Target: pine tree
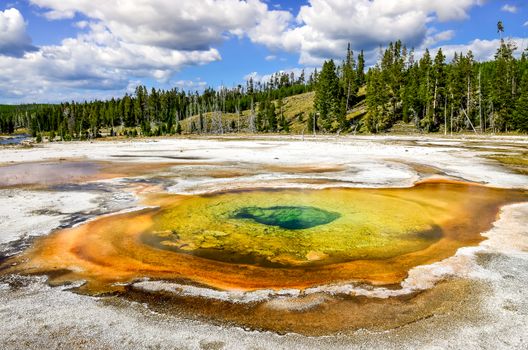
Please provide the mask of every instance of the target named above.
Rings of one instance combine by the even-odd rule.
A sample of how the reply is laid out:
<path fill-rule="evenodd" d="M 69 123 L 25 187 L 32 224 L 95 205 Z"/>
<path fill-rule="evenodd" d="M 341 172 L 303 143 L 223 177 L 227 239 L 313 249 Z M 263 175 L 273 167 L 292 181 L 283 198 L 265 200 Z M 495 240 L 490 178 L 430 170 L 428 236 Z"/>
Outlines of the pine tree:
<path fill-rule="evenodd" d="M 347 52 L 346 59 L 343 63 L 341 70 L 342 70 L 342 77 L 341 81 L 342 85 L 342 89 L 346 97 L 346 110 L 348 110 L 355 102 L 358 89 L 358 82 L 356 69 L 356 65 L 353 52 L 349 43 L 347 48 Z"/>
<path fill-rule="evenodd" d="M 383 75 L 382 68 L 378 65 L 368 71 L 367 78 L 367 113 L 364 119 L 362 129 L 364 131 L 377 133 L 386 130 L 391 124 L 391 118 L 389 109 L 390 103 Z"/>
<path fill-rule="evenodd" d="M 498 21 L 497 26 L 497 32 L 499 35 L 502 41 L 502 36 L 504 32 L 504 26 L 502 21 Z"/>
<path fill-rule="evenodd" d="M 276 132 L 278 127 L 278 123 L 275 105 L 273 102 L 269 101 L 267 105 L 266 115 L 267 119 L 268 127 L 268 131 L 272 132 Z"/>
<path fill-rule="evenodd" d="M 204 118 L 202 113 L 200 110 L 199 117 L 199 132 L 202 133 L 204 132 Z"/>
<path fill-rule="evenodd" d="M 364 85 L 366 81 L 365 74 L 365 63 L 364 52 L 365 51 L 361 50 L 358 56 L 357 67 L 356 75 L 357 79 L 357 84 L 359 87 Z"/>
<path fill-rule="evenodd" d="M 420 110 L 419 102 L 416 93 L 419 89 L 419 66 L 414 60 L 414 50 L 411 50 L 408 56 L 406 64 L 407 70 L 404 76 L 404 86 L 402 90 L 402 120 L 406 123 L 413 121 L 417 124 L 418 113 L 416 112 Z"/>
<path fill-rule="evenodd" d="M 426 128 L 429 131 L 437 131 L 444 116 L 445 103 L 443 102 L 447 99 L 446 90 L 446 72 L 445 55 L 444 57 L 441 47 L 437 52 L 432 69 L 432 81 L 434 81 L 432 108 L 432 117 L 428 122 Z"/>
<path fill-rule="evenodd" d="M 493 84 L 492 98 L 495 114 L 493 120 L 493 125 L 496 130 L 506 131 L 510 125 L 510 119 L 512 112 L 512 107 L 514 104 L 513 96 L 514 92 L 514 87 L 513 83 L 515 60 L 513 53 L 515 51 L 516 47 L 514 43 L 501 40 L 500 46 L 496 54 L 496 67 Z"/>
<path fill-rule="evenodd" d="M 335 130 L 344 124 L 344 117 L 345 113 L 342 107 L 342 97 L 340 92 L 339 81 L 336 72 L 336 68 L 333 60 L 329 60 L 324 62 L 321 72 L 318 79 L 314 101 L 315 111 L 319 114 L 320 126 L 327 131 L 333 131 Z"/>
<path fill-rule="evenodd" d="M 517 100 L 515 105 L 515 109 L 513 115 L 513 128 L 518 131 L 528 132 L 528 71 L 525 71 L 523 75 L 519 89 L 519 96 Z"/>
<path fill-rule="evenodd" d="M 433 93 L 432 91 L 434 82 L 432 82 L 432 62 L 430 53 L 427 48 L 425 52 L 419 63 L 420 77 L 420 83 L 418 95 L 419 100 L 421 109 L 421 117 L 420 126 L 424 128 L 428 131 L 430 131 L 433 124 L 433 119 L 432 115 L 433 111 L 432 107 Z"/>

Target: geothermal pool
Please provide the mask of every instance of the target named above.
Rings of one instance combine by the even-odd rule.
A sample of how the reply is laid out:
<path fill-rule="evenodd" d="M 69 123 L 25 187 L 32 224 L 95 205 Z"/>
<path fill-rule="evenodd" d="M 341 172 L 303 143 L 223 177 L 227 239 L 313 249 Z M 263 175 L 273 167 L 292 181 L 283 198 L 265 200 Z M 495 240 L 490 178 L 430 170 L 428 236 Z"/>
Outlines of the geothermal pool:
<path fill-rule="evenodd" d="M 264 143 L 224 155 L 229 147 L 207 140 L 174 150 L 172 141 L 165 141 L 152 156 L 143 155 L 148 143 L 137 150 L 115 148 L 109 157 L 103 149 L 88 157 L 76 148 L 75 157 L 17 162 L 0 166 L 0 192 L 11 195 L 15 206 L 19 197 L 44 203 L 26 212 L 21 200 L 19 215 L 9 213 L 15 231 L 30 232 L 24 222 L 36 217 L 60 216 L 60 225 L 39 236 L 0 241 L 0 248 L 5 247 L 0 260 L 0 290 L 9 299 L 24 278 L 45 278 L 44 284 L 59 289 L 59 296 L 73 293 L 81 298 L 96 298 L 106 303 L 119 299 L 127 313 L 136 305 L 143 305 L 157 315 L 192 321 L 227 329 L 241 329 L 283 335 L 293 333 L 304 336 L 345 336 L 344 345 L 364 329 L 376 332 L 399 332 L 400 328 L 457 311 L 467 315 L 478 309 L 466 296 L 477 295 L 472 275 L 479 255 L 493 244 L 523 244 L 523 235 L 490 241 L 486 233 L 494 230 L 503 209 L 528 202 L 526 178 L 474 157 L 470 150 L 465 161 L 434 145 L 418 149 L 424 154 L 410 157 L 404 152 L 409 142 L 390 146 L 403 149 L 399 156 L 373 155 L 348 160 L 350 149 L 338 151 L 344 145 L 335 146 L 335 162 L 320 162 L 325 152 L 302 164 L 291 163 L 293 158 L 303 152 L 304 145 Z M 58 193 L 92 197 L 84 209 L 62 208 L 75 205 L 50 202 Z M 258 161 L 250 162 L 240 151 L 260 154 Z M 284 148 L 294 148 L 289 158 L 278 162 Z M 508 232 L 512 234 L 526 227 L 516 223 Z M 493 254 L 508 254 L 496 247 Z M 435 167 L 424 159 L 435 158 Z M 211 333 L 198 335 L 210 339 Z"/>
<path fill-rule="evenodd" d="M 303 289 L 346 282 L 379 285 L 396 285 L 406 278 L 409 270 L 419 265 L 430 264 L 453 255 L 458 248 L 478 244 L 483 239 L 480 233 L 489 229 L 502 205 L 528 200 L 528 195 L 523 191 L 497 189 L 469 183 L 444 181 L 426 181 L 409 188 L 394 189 L 337 188 L 316 190 L 298 189 L 266 189 L 242 190 L 200 195 L 149 194 L 143 203 L 156 208 L 103 217 L 74 228 L 56 232 L 36 242 L 35 246 L 6 264 L 16 264 L 7 273 L 49 274 L 53 283 L 86 280 L 82 290 L 97 293 L 123 289 L 121 283 L 129 283 L 142 278 L 185 281 L 189 284 L 224 290 Z"/>

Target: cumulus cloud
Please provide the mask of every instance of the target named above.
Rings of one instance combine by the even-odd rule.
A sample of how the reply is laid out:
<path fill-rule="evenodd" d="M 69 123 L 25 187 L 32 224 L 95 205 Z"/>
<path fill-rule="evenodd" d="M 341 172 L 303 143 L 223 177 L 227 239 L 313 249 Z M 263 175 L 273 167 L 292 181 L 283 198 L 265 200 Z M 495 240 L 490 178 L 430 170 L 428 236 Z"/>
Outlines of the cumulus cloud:
<path fill-rule="evenodd" d="M 501 9 L 503 12 L 516 13 L 517 13 L 518 9 L 515 5 L 514 5 L 507 4 L 503 5 Z"/>
<path fill-rule="evenodd" d="M 200 80 L 202 79 L 197 79 L 195 80 L 179 80 L 171 83 L 171 85 L 183 90 L 196 91 L 202 91 L 208 87 L 207 82 Z"/>
<path fill-rule="evenodd" d="M 140 81 L 144 78 L 154 79 L 163 84 L 169 83 L 176 73 L 186 66 L 205 64 L 222 59 L 215 46 L 228 37 L 237 36 L 242 37 L 254 30 L 261 33 L 268 28 L 275 28 L 273 21 L 288 22 L 292 16 L 288 11 L 270 10 L 267 4 L 259 0 L 212 0 L 208 1 L 182 0 L 176 2 L 170 0 L 31 0 L 32 4 L 40 7 L 49 20 L 73 18 L 78 14 L 84 18 L 74 24 L 83 31 L 75 37 L 64 39 L 60 44 L 43 46 L 40 51 L 26 54 L 23 58 L 21 53 L 29 50 L 28 41 L 23 35 L 18 35 L 18 43 L 27 43 L 15 52 L 13 43 L 9 47 L 9 53 L 17 52 L 18 59 L 0 58 L 0 69 L 4 78 L 0 86 L 3 95 L 18 96 L 31 96 L 39 101 L 38 94 L 44 94 L 46 99 L 56 95 L 52 91 L 91 91 L 123 91 L 133 81 Z M 25 22 L 18 10 L 8 10 L 16 13 L 19 32 L 25 35 Z M 15 41 L 0 40 L 1 44 Z M 16 92 L 11 86 L 16 86 Z"/>
<path fill-rule="evenodd" d="M 120 95 L 126 90 L 131 80 L 137 81 L 137 78 L 154 78 L 160 83 L 167 83 L 176 71 L 187 65 L 205 64 L 222 59 L 216 48 L 200 50 L 179 50 L 127 42 L 115 37 L 104 24 L 91 22 L 88 26 L 88 33 L 65 39 L 60 44 L 43 46 L 37 51 L 28 53 L 20 57 L 0 56 L 0 69 L 3 78 L 0 82 L 0 96 L 5 101 L 59 101 L 76 97 L 82 99 Z"/>
<path fill-rule="evenodd" d="M 409 45 L 419 46 L 425 42 L 432 44 L 452 35 L 452 31 L 428 36 L 428 24 L 434 21 L 460 20 L 468 17 L 468 12 L 471 7 L 481 4 L 482 0 L 312 0 L 302 6 L 295 19 L 291 12 L 275 8 L 271 10 L 263 0 L 213 0 L 209 1 L 181 0 L 176 4 L 171 0 L 30 0 L 34 4 L 46 10 L 49 18 L 72 18 L 77 13 L 105 25 L 109 32 L 120 40 L 130 43 L 160 47 L 176 50 L 205 50 L 223 40 L 226 35 L 247 36 L 255 43 L 261 44 L 271 49 L 300 53 L 299 63 L 306 65 L 320 64 L 323 59 L 331 57 L 340 57 L 348 42 L 356 49 L 372 50 L 391 41 L 400 39 Z"/>
<path fill-rule="evenodd" d="M 113 36 L 103 24 L 91 23 L 88 33 L 65 39 L 58 45 L 41 46 L 39 51 L 28 53 L 18 58 L 14 57 L 0 56 L 0 70 L 4 79 L 0 80 L 0 91 L 6 96 L 5 90 L 10 92 L 6 98 L 20 98 L 26 100 L 59 100 L 62 92 L 83 90 L 95 92 L 106 91 L 109 95 L 113 91 L 125 91 L 131 79 L 140 78 L 153 78 L 162 83 L 167 83 L 175 72 L 188 65 L 204 64 L 221 59 L 219 52 L 215 48 L 199 51 L 182 51 L 121 41 Z M 100 92 L 92 96 L 100 96 Z"/>
<path fill-rule="evenodd" d="M 448 61 L 449 61 L 453 58 L 455 53 L 461 53 L 465 54 L 470 50 L 471 50 L 476 61 L 481 61 L 492 60 L 497 52 L 497 51 L 500 46 L 500 39 L 488 40 L 476 39 L 466 44 L 461 44 L 443 45 L 441 48 Z M 510 39 L 518 49 L 514 53 L 518 58 L 528 42 L 528 38 L 515 37 Z M 417 57 L 421 57 L 423 50 L 417 51 Z M 432 54 L 436 54 L 438 48 L 436 48 L 431 50 Z"/>
<path fill-rule="evenodd" d="M 248 31 L 248 35 L 251 40 L 256 43 L 262 44 L 272 49 L 283 49 L 285 45 L 285 39 L 283 35 L 290 27 L 293 20 L 293 16 L 290 12 L 284 11 L 269 11 L 264 13 L 257 25 L 253 27 Z"/>
<path fill-rule="evenodd" d="M 23 17 L 19 11 L 13 7 L 0 12 L 0 55 L 14 56 L 17 57 L 23 56 L 26 52 L 35 51 L 36 49 L 31 43 L 31 39 L 26 32 L 26 24 Z"/>
<path fill-rule="evenodd" d="M 421 46 L 424 47 L 430 47 L 439 43 L 442 42 L 450 40 L 454 37 L 455 33 L 453 30 L 450 30 L 439 32 L 433 30 L 428 33 L 428 34 Z"/>
<path fill-rule="evenodd" d="M 265 0 L 178 0 L 28 0 L 50 20 L 81 18 L 74 24 L 82 30 L 77 36 L 65 39 L 60 44 L 43 46 L 35 52 L 27 35 L 24 19 L 18 11 L 13 9 L 0 12 L 0 68 L 3 78 L 0 82 L 0 90 L 15 96 L 31 95 L 37 101 L 39 96 L 62 96 L 62 92 L 93 91 L 97 97 L 100 91 L 126 91 L 132 82 L 140 81 L 144 78 L 154 79 L 163 84 L 170 84 L 183 67 L 210 63 L 222 59 L 216 46 L 229 37 L 246 37 L 254 43 L 266 46 L 274 53 L 266 58 L 271 59 L 280 51 L 299 53 L 299 64 L 312 67 L 319 66 L 324 59 L 341 57 L 349 41 L 356 50 L 365 48 L 368 59 L 375 60 L 379 47 L 399 39 L 412 46 L 436 45 L 453 37 L 453 31 L 436 32 L 433 28 L 435 23 L 468 18 L 468 11 L 485 0 L 309 0 L 295 15 L 291 11 L 268 5 Z"/>
<path fill-rule="evenodd" d="M 242 1 L 238 0 L 214 0 L 208 1 L 180 0 L 176 2 L 171 0 L 31 0 L 32 3 L 46 10 L 45 14 L 49 19 L 66 18 L 71 18 L 77 13 L 104 24 L 112 34 L 124 41 L 139 44 L 163 47 L 178 50 L 204 50 L 224 39 L 226 34 L 243 35 L 256 27 L 258 31 L 275 30 L 275 23 L 289 20 L 291 16 L 290 12 L 277 10 L 269 10 L 268 5 L 259 0 Z"/>
<path fill-rule="evenodd" d="M 264 44 L 270 47 L 300 53 L 300 64 L 317 65 L 324 59 L 332 57 L 341 57 L 349 41 L 355 49 L 375 50 L 379 46 L 399 39 L 412 46 L 421 46 L 428 38 L 430 44 L 452 37 L 453 33 L 448 31 L 436 35 L 436 38 L 428 36 L 428 25 L 434 21 L 462 20 L 468 17 L 468 12 L 473 6 L 480 5 L 483 0 L 402 0 L 398 1 L 390 0 L 310 0 L 307 5 L 302 6 L 297 16 L 295 25 L 290 24 L 287 17 L 275 21 L 279 34 L 272 29 L 259 31 L 255 30 L 250 34 L 250 38 L 255 42 Z M 273 40 L 267 33 L 273 33 Z"/>

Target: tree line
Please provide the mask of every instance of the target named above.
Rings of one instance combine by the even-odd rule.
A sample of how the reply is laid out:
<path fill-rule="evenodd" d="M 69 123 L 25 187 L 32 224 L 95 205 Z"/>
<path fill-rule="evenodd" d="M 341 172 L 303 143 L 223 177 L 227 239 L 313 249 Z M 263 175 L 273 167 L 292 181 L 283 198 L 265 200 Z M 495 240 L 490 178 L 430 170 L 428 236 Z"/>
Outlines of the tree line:
<path fill-rule="evenodd" d="M 413 50 L 409 51 L 399 42 L 391 43 L 376 66 L 369 70 L 367 77 L 367 114 L 363 121 L 363 128 L 372 132 L 379 132 L 388 129 L 397 121 L 412 122 L 424 131 L 433 132 L 442 129 L 446 132 L 466 130 L 477 132 L 490 132 L 528 131 L 528 52 L 524 51 L 518 60 L 514 55 L 516 48 L 514 41 L 501 40 L 493 61 L 479 62 L 475 60 L 472 52 L 454 54 L 452 59 L 448 64 L 441 48 L 433 56 L 427 49 L 419 60 L 415 60 Z"/>
<path fill-rule="evenodd" d="M 314 105 L 316 113 L 313 118 L 312 128 L 330 132 L 355 130 L 374 133 L 385 132 L 397 122 L 413 123 L 418 129 L 427 132 L 450 132 L 471 131 L 476 133 L 489 132 L 528 132 L 528 51 L 524 49 L 519 58 L 514 55 L 518 48 L 513 41 L 502 38 L 503 26 L 499 21 L 497 31 L 501 34 L 500 43 L 493 60 L 484 62 L 476 61 L 472 52 L 456 53 L 448 63 L 441 47 L 433 57 L 427 48 L 419 60 L 415 59 L 414 49 L 409 49 L 399 41 L 389 44 L 386 49 L 380 52 L 380 58 L 376 65 L 370 68 L 363 81 L 359 64 L 356 65 L 349 47 L 346 58 L 340 66 L 336 66 L 333 59 L 325 62 L 316 85 L 316 92 Z M 366 81 L 366 114 L 361 118 L 346 118 L 355 102 L 358 87 Z"/>
<path fill-rule="evenodd" d="M 274 74 L 265 82 L 248 79 L 245 86 L 239 85 L 233 88 L 222 88 L 218 90 L 208 88 L 201 92 L 187 92 L 176 88 L 168 90 L 153 89 L 149 90 L 144 86 L 138 86 L 133 94 L 126 94 L 121 98 L 114 98 L 104 101 L 95 101 L 79 103 L 74 101 L 57 104 L 38 104 L 14 106 L 0 106 L 0 133 L 12 133 L 19 129 L 26 129 L 35 137 L 44 133 L 52 139 L 58 138 L 62 140 L 83 139 L 120 135 L 129 136 L 158 136 L 182 133 L 181 121 L 193 116 L 199 116 L 199 123 L 193 123 L 192 132 L 222 132 L 222 121 L 217 129 L 212 130 L 212 126 L 205 130 L 203 114 L 214 113 L 220 115 L 228 113 L 240 113 L 245 110 L 255 110 L 255 122 L 254 131 L 275 131 L 287 129 L 284 122 L 275 111 L 274 101 L 313 90 L 315 83 L 317 72 L 307 75 L 302 71 L 297 75 L 283 72 Z"/>

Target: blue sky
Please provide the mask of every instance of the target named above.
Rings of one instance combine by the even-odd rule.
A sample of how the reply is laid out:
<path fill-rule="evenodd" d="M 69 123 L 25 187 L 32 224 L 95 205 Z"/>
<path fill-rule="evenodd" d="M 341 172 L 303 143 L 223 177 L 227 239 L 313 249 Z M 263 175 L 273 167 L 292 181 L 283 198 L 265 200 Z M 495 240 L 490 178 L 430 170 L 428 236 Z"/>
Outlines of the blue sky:
<path fill-rule="evenodd" d="M 1 0 L 0 8 L 0 103 L 47 102 L 99 99 L 122 95 L 141 83 L 150 87 L 194 89 L 242 84 L 249 75 L 261 80 L 273 72 L 315 68 L 325 59 L 342 57 L 348 41 L 355 50 L 365 49 L 370 63 L 374 63 L 380 47 L 393 40 L 401 39 L 416 47 L 418 54 L 426 47 L 444 47 L 449 57 L 454 51 L 473 50 L 477 59 L 488 59 L 497 47 L 496 22 L 503 20 L 507 35 L 524 47 L 528 46 L 528 2 L 519 0 L 315 0 L 308 1 L 220 0 L 122 0 L 119 7 L 116 0 Z"/>

